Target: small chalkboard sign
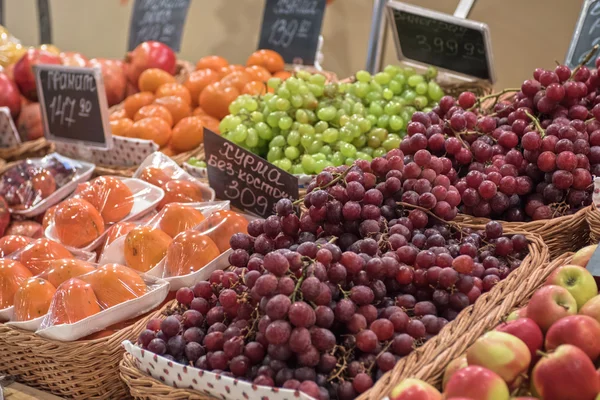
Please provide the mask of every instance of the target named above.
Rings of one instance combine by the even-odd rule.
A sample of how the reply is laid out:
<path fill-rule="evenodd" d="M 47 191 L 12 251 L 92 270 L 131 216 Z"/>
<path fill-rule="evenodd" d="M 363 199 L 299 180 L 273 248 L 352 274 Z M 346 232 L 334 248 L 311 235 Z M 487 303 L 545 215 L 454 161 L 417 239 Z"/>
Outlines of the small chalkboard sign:
<path fill-rule="evenodd" d="M 573 68 L 583 62 L 587 54 L 596 44 L 600 44 L 600 0 L 585 0 L 567 53 L 565 64 L 571 68 Z M 595 68 L 595 63 L 596 57 L 592 57 L 586 64 L 588 67 Z"/>
<path fill-rule="evenodd" d="M 388 18 L 393 26 L 394 38 L 399 60 L 414 61 L 418 63 L 432 65 L 443 69 L 483 80 L 494 82 L 495 78 L 494 73 L 489 29 L 486 24 L 472 21 L 414 6 L 394 1 L 390 1 L 387 5 L 388 9 Z"/>
<path fill-rule="evenodd" d="M 165 44 L 176 51 L 180 51 L 183 30 L 191 0 L 136 0 L 134 4 L 129 31 L 129 36 L 128 49 L 131 51 L 141 43 L 149 40 L 158 41 Z"/>
<path fill-rule="evenodd" d="M 264 217 L 273 214 L 275 205 L 279 199 L 286 197 L 293 199 L 299 199 L 298 178 L 275 166 L 257 155 L 246 150 L 205 128 L 204 133 L 204 144 L 208 177 L 210 185 L 215 191 L 218 199 L 230 200 L 233 205 L 245 211 Z"/>
<path fill-rule="evenodd" d="M 314 65 L 326 4 L 326 0 L 266 0 L 263 16 L 259 44 L 259 49 L 270 49 L 280 53 L 286 63 L 291 64 Z"/>
<path fill-rule="evenodd" d="M 108 120 L 108 106 L 101 71 L 98 67 L 92 68 L 72 67 L 53 65 L 34 65 L 38 96 L 41 102 L 45 137 L 49 140 L 76 143 L 99 148 L 107 149 L 112 147 L 112 137 Z"/>

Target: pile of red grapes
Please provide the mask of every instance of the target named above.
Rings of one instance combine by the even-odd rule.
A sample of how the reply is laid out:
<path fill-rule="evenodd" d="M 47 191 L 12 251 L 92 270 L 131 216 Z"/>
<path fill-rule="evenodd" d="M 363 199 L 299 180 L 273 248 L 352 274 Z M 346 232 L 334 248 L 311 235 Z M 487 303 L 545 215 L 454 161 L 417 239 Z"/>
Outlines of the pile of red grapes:
<path fill-rule="evenodd" d="M 553 70 L 536 69 L 531 80 L 526 80 L 511 100 L 500 101 L 484 110 L 472 92 L 464 92 L 456 99 L 446 95 L 430 113 L 416 112 L 407 127 L 408 138 L 402 141 L 401 148 L 406 155 L 407 167 L 420 165 L 420 160 L 435 155 L 448 157 L 457 174 L 447 174 L 461 196 L 460 211 L 466 214 L 517 222 L 550 218 L 575 212 L 591 203 L 592 175 L 600 175 L 600 104 L 598 72 L 583 66 L 573 71 L 566 66 L 560 65 Z M 595 63 L 600 66 L 600 57 Z"/>
<path fill-rule="evenodd" d="M 163 320 L 151 320 L 137 341 L 143 348 L 180 363 L 264 385 L 299 390 L 319 400 L 335 399 L 349 400 L 368 390 L 383 373 L 392 369 L 398 360 L 435 335 L 462 310 L 519 266 L 527 251 L 528 243 L 523 235 L 505 236 L 500 222 L 491 221 L 482 230 L 460 229 L 445 221 L 454 218 L 460 195 L 443 173 L 456 175 L 449 159 L 418 152 L 406 167 L 402 150 L 394 149 L 384 158 L 375 158 L 372 162 L 358 161 L 351 167 L 328 168 L 319 174 L 309 186 L 304 201 L 305 210 L 299 218 L 291 200 L 282 198 L 276 205 L 276 215 L 249 223 L 248 234 L 237 233 L 231 237 L 230 270 L 212 272 L 209 281 L 177 291 L 178 310 Z"/>

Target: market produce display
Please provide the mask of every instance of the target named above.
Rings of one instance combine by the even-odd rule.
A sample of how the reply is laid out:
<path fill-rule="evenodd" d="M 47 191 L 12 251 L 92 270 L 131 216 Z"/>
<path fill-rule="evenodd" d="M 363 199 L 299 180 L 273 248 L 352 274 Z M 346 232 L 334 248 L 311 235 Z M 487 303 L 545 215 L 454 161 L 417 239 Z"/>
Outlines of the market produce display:
<path fill-rule="evenodd" d="M 495 398 L 499 400 L 512 398 L 527 399 L 570 399 L 577 400 L 594 399 L 600 392 L 600 384 L 595 365 L 600 355 L 600 349 L 596 339 L 600 333 L 600 297 L 596 283 L 591 273 L 585 268 L 597 245 L 584 248 L 576 253 L 569 263 L 554 270 L 543 286 L 534 293 L 527 305 L 511 314 L 506 321 L 477 339 L 461 357 L 450 362 L 446 368 L 443 379 L 443 394 L 434 387 L 418 379 L 406 379 L 391 391 L 390 400 L 399 400 L 419 398 L 435 400 L 464 398 L 479 399 Z"/>
<path fill-rule="evenodd" d="M 351 165 L 356 159 L 370 160 L 384 155 L 392 149 L 398 148 L 412 114 L 418 110 L 428 111 L 443 95 L 443 91 L 434 80 L 438 72 L 431 67 L 425 76 L 418 74 L 411 68 L 402 68 L 391 65 L 372 77 L 367 71 L 358 71 L 353 82 L 327 83 L 324 75 L 300 71 L 283 82 L 277 78 L 268 79 L 269 92 L 254 97 L 249 94 L 238 97 L 229 107 L 231 114 L 222 120 L 219 128 L 226 138 L 260 155 L 279 167 L 294 174 L 313 174 L 321 172 L 327 166 Z"/>

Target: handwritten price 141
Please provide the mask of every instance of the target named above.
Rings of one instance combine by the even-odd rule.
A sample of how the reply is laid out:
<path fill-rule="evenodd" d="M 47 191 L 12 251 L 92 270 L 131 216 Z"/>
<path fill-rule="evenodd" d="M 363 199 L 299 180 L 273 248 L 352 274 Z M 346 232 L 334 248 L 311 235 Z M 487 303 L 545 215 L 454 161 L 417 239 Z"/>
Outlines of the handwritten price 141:
<path fill-rule="evenodd" d="M 92 102 L 83 98 L 79 100 L 79 107 L 77 107 L 77 100 L 68 96 L 57 95 L 52 100 L 49 106 L 50 110 L 50 122 L 54 123 L 58 120 L 59 125 L 67 125 L 69 128 L 75 121 L 74 115 L 77 110 L 77 116 L 82 117 L 88 117 L 92 107 Z"/>

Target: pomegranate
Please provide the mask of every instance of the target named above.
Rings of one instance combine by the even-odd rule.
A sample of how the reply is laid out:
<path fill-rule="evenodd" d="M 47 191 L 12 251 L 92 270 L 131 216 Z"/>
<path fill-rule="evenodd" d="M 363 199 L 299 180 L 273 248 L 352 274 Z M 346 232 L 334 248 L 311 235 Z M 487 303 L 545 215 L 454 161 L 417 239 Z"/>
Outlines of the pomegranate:
<path fill-rule="evenodd" d="M 59 56 L 60 56 L 63 65 L 67 66 L 80 67 L 86 67 L 89 61 L 85 56 L 80 53 L 76 52 L 61 52 Z"/>
<path fill-rule="evenodd" d="M 112 106 L 121 102 L 125 97 L 125 93 L 127 81 L 124 73 L 119 61 L 99 58 L 96 58 L 89 61 L 88 65 L 92 67 L 97 66 L 101 67 L 107 99 L 108 106 Z"/>
<path fill-rule="evenodd" d="M 171 74 L 175 74 L 176 66 L 176 56 L 173 50 L 166 45 L 162 43 L 154 41 L 148 41 L 140 44 L 131 52 L 129 52 L 126 58 L 127 68 L 127 78 L 129 82 L 137 86 L 139 75 L 145 70 L 151 68 L 159 68 Z"/>
<path fill-rule="evenodd" d="M 39 49 L 29 49 L 15 65 L 13 72 L 15 81 L 21 92 L 24 96 L 31 100 L 37 100 L 37 96 L 36 85 L 32 66 L 38 64 L 61 64 L 61 60 L 59 56 Z"/>
<path fill-rule="evenodd" d="M 7 230 L 6 226 L 9 220 L 2 218 L 2 214 L 0 214 L 0 227 L 4 225 L 1 224 L 6 220 L 6 224 L 0 231 L 4 231 L 6 229 L 5 235 L 18 235 L 30 237 L 35 239 L 43 237 L 44 234 L 42 225 L 36 221 L 28 220 L 19 221 L 15 221 L 9 226 Z M 9 216 L 10 219 L 10 213 Z"/>
<path fill-rule="evenodd" d="M 23 106 L 19 115 L 17 122 L 17 129 L 22 141 L 28 141 L 37 139 L 43 136 L 43 126 L 41 114 L 41 107 L 39 103 L 32 103 Z"/>
<path fill-rule="evenodd" d="M 0 72 L 0 107 L 9 107 L 11 115 L 13 119 L 17 118 L 20 112 L 21 108 L 21 101 L 19 89 L 16 85 L 5 72 Z"/>
<path fill-rule="evenodd" d="M 0 197 L 0 236 L 3 236 L 7 228 L 10 223 L 11 215 L 6 201 L 1 195 Z"/>

